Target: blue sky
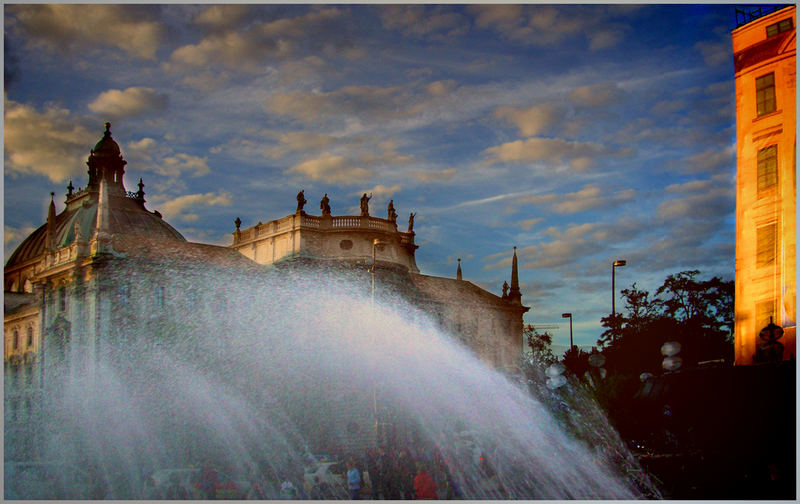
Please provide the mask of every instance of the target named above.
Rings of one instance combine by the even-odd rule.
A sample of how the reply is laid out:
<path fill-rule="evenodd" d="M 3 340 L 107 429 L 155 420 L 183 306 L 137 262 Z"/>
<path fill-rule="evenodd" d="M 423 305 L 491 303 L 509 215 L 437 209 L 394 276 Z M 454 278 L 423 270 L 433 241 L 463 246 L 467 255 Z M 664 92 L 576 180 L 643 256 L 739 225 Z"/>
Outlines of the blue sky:
<path fill-rule="evenodd" d="M 5 5 L 4 184 L 5 255 L 9 255 L 25 236 L 44 222 L 52 190 L 60 212 L 69 180 L 76 188 L 86 186 L 86 158 L 108 121 L 128 163 L 125 184 L 132 191 L 143 177 L 148 209 L 157 210 L 190 240 L 228 246 L 237 216 L 244 228 L 294 213 L 296 193 L 303 188 L 312 213 L 318 213 L 319 199 L 327 192 L 334 215 L 357 214 L 360 193 L 372 191 L 371 214 L 384 217 L 391 198 L 404 225 L 410 212 L 416 212 L 417 263 L 424 274 L 454 277 L 459 256 L 465 278 L 497 294 L 510 275 L 511 253 L 517 245 L 524 304 L 532 307 L 525 322 L 561 325 L 552 332 L 556 344 L 569 344 L 569 325 L 560 313 L 573 312 L 575 344 L 594 345 L 601 332 L 600 319 L 611 311 L 611 262 L 620 258 L 629 264 L 616 270 L 617 291 L 632 284 L 653 291 L 669 274 L 692 268 L 733 280 L 735 227 L 735 132 L 734 87 L 730 35 L 735 18 L 732 5 L 350 5 Z"/>

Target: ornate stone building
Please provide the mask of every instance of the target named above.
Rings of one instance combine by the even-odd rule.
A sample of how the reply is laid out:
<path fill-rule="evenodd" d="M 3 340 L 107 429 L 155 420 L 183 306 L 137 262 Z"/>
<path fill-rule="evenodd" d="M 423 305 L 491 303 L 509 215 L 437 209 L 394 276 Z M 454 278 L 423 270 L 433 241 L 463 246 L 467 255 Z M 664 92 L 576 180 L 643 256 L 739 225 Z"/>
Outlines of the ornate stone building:
<path fill-rule="evenodd" d="M 238 302 L 246 302 L 246 293 L 238 294 L 227 287 L 241 278 L 277 274 L 289 277 L 295 266 L 343 269 L 368 280 L 373 296 L 400 295 L 464 341 L 487 363 L 513 372 L 522 348 L 522 314 L 529 309 L 521 304 L 515 253 L 510 290 L 498 297 L 461 278 L 460 262 L 456 279 L 421 275 L 415 261 L 413 213 L 406 231 L 397 229 L 397 215 L 391 203 L 386 219 L 369 216 L 368 196 L 363 195 L 361 216 L 332 216 L 327 195 L 322 200 L 320 217 L 304 212 L 305 196 L 299 193 L 297 211 L 290 216 L 242 230 L 238 218 L 231 247 L 189 242 L 156 211 L 146 210 L 144 184 L 140 178 L 137 192 L 128 192 L 123 183 L 126 163 L 107 123 L 104 136 L 92 149 L 88 159 L 88 183 L 84 189 L 67 188 L 64 210 L 57 214 L 52 192 L 47 221 L 21 243 L 5 264 L 4 285 L 5 436 L 17 442 L 6 445 L 6 459 L 23 457 L 8 450 L 28 453 L 33 442 L 30 421 L 47 400 L 48 394 L 61 385 L 48 378 L 55 370 L 90 369 L 100 356 L 119 351 L 135 340 L 180 338 L 180 334 L 201 331 L 225 334 L 227 309 Z M 223 280 L 210 286 L 202 281 L 210 273 Z M 375 443 L 375 433 L 359 443 Z"/>
<path fill-rule="evenodd" d="M 408 226 L 405 231 L 399 229 L 393 201 L 388 204 L 386 219 L 370 215 L 367 194 L 361 197 L 361 216 L 335 216 L 331 214 L 330 201 L 326 193 L 320 202 L 321 216 L 310 215 L 305 212 L 306 197 L 302 190 L 297 196 L 298 206 L 294 214 L 241 230 L 241 221 L 237 218 L 232 247 L 257 263 L 279 265 L 299 261 L 312 264 L 339 265 L 374 272 L 375 282 L 388 285 L 391 292 L 398 292 L 431 315 L 443 329 L 457 336 L 483 360 L 494 367 L 513 372 L 523 348 L 523 314 L 530 308 L 522 306 L 518 277 L 516 249 L 513 256 L 510 288 L 505 289 L 502 296 L 495 295 L 462 278 L 460 258 L 456 278 L 436 277 L 420 273 L 415 260 L 414 213 L 409 215 Z"/>
<path fill-rule="evenodd" d="M 740 11 L 742 24 L 732 32 L 736 97 L 736 156 L 737 164 L 736 199 L 735 348 L 735 364 L 748 365 L 765 359 L 766 342 L 760 333 L 772 321 L 784 335 L 773 348 L 782 348 L 782 358 L 787 360 L 796 358 L 796 41 L 796 6 L 752 6 L 751 13 Z"/>
<path fill-rule="evenodd" d="M 6 443 L 6 459 L 14 458 L 13 449 L 26 450 L 30 444 L 19 440 L 32 434 L 27 424 L 34 418 L 46 399 L 41 392 L 60 385 L 48 379 L 61 367 L 91 367 L 96 356 L 124 345 L 128 339 L 146 337 L 171 320 L 177 293 L 184 294 L 192 279 L 192 267 L 246 270 L 257 266 L 229 248 L 188 242 L 180 233 L 162 219 L 160 213 L 146 210 L 142 180 L 137 193 L 127 192 L 123 184 L 125 162 L 107 125 L 106 132 L 92 150 L 87 162 L 89 179 L 86 188 L 75 191 L 70 181 L 63 211 L 56 215 L 52 192 L 47 221 L 22 242 L 6 263 L 4 275 L 4 322 L 5 430 L 6 440 L 16 438 L 13 444 Z M 220 306 L 210 300 L 220 293 L 194 290 L 199 305 Z M 164 269 L 164 258 L 187 266 L 178 276 Z"/>

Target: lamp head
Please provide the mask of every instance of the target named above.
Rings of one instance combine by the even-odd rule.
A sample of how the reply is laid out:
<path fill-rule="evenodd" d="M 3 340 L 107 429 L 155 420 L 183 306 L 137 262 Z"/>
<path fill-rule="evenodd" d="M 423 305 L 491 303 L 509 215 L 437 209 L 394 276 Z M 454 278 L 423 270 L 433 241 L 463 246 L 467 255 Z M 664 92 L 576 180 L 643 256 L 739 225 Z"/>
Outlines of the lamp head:
<path fill-rule="evenodd" d="M 615 260 L 613 264 L 613 266 L 619 267 L 627 265 L 626 264 L 626 260 Z"/>
<path fill-rule="evenodd" d="M 572 314 L 570 313 L 562 313 L 562 318 L 571 318 L 572 316 Z"/>

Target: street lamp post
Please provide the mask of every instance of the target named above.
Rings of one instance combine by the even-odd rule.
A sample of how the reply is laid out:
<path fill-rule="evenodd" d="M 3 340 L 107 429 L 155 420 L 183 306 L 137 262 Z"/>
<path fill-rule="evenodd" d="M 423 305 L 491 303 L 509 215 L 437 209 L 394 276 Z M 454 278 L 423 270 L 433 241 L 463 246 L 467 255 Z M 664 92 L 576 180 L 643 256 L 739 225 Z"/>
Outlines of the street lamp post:
<path fill-rule="evenodd" d="M 615 322 L 616 320 L 615 297 L 615 267 L 621 267 L 626 265 L 626 260 L 615 260 L 612 265 L 612 316 Z"/>
<path fill-rule="evenodd" d="M 569 318 L 570 322 L 570 350 L 572 350 L 573 346 L 573 339 L 572 318 L 572 314 L 570 313 L 562 313 L 562 318 Z"/>
<path fill-rule="evenodd" d="M 375 292 L 375 277 L 376 255 L 376 248 L 385 244 L 386 243 L 377 238 L 373 240 L 372 249 L 372 264 L 370 269 L 371 277 L 371 304 L 374 308 Z M 373 380 L 372 385 L 373 405 L 374 427 L 376 446 L 379 442 L 379 424 L 377 402 L 377 388 L 375 380 Z"/>

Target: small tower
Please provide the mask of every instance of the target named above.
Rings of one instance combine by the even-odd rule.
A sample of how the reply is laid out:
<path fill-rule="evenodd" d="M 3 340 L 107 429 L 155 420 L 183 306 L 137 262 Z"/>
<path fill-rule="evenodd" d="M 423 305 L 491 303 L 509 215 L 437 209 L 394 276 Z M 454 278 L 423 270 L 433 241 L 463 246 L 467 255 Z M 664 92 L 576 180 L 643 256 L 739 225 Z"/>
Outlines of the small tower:
<path fill-rule="evenodd" d="M 521 304 L 521 294 L 519 285 L 518 270 L 518 262 L 516 252 L 517 247 L 515 245 L 514 249 L 512 261 L 511 283 L 508 296 L 508 300 L 516 304 Z"/>
<path fill-rule="evenodd" d="M 54 192 L 51 192 L 51 201 L 48 208 L 48 213 L 47 218 L 46 225 L 45 248 L 48 252 L 54 250 L 54 242 L 53 244 L 55 229 L 55 216 L 56 218 L 54 199 Z"/>
<path fill-rule="evenodd" d="M 93 148 L 87 161 L 89 178 L 87 189 L 94 191 L 99 190 L 101 180 L 107 181 L 110 193 L 123 196 L 125 195 L 125 189 L 123 183 L 124 168 L 127 163 L 122 157 L 119 145 L 112 139 L 110 129 L 111 123 L 106 122 L 104 136 Z"/>

